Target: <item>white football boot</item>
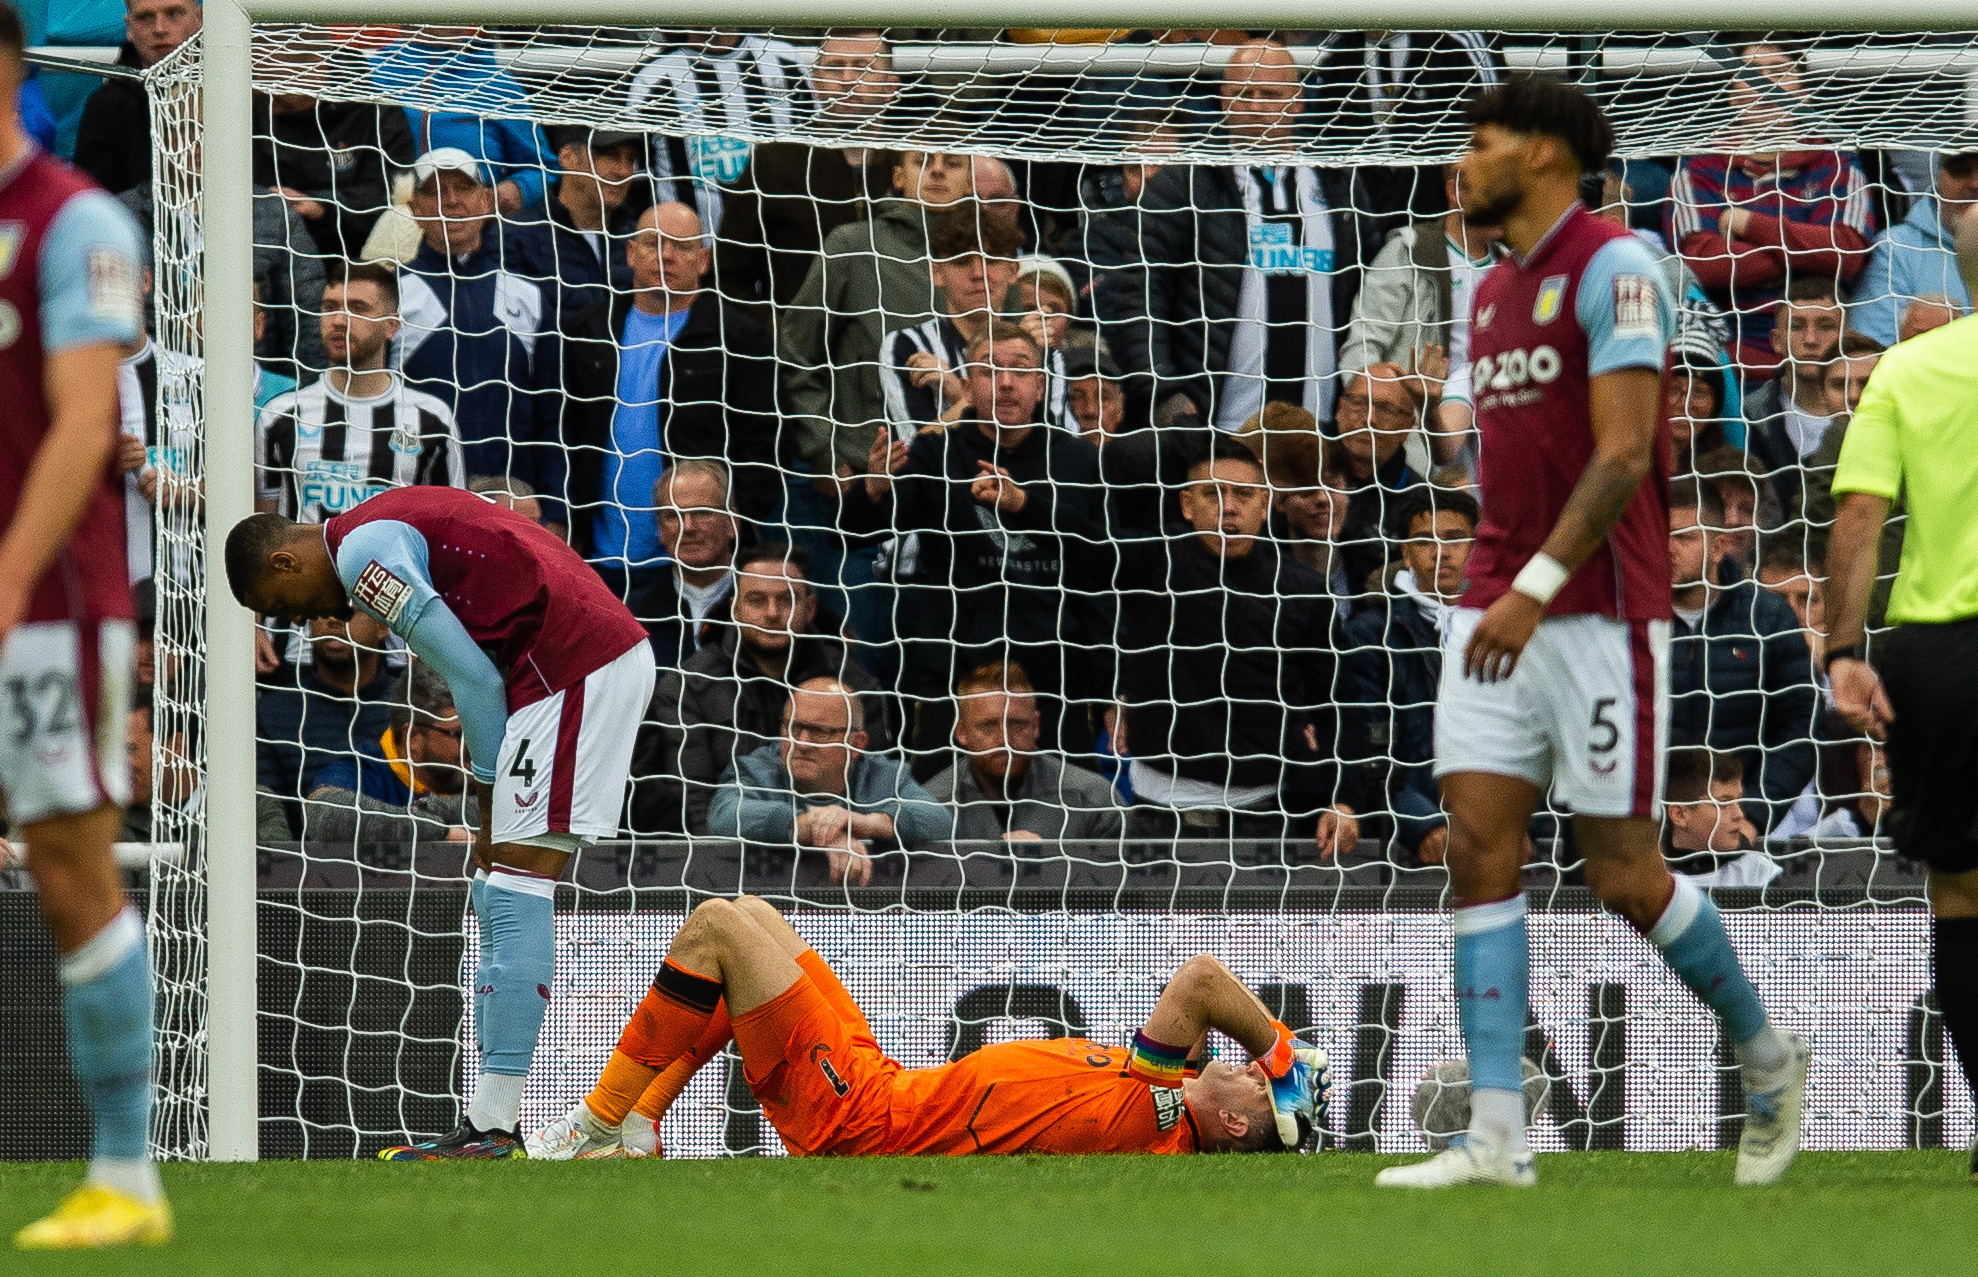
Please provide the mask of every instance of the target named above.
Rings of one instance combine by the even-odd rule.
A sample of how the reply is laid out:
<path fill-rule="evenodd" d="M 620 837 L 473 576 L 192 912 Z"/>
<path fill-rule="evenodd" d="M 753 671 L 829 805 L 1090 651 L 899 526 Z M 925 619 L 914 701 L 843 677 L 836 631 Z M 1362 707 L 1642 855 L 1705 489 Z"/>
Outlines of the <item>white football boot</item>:
<path fill-rule="evenodd" d="M 592 1159 L 618 1155 L 620 1144 L 618 1128 L 604 1124 L 592 1114 L 585 1103 L 579 1101 L 567 1115 L 525 1139 L 526 1154 L 531 1159 L 554 1160 Z"/>
<path fill-rule="evenodd" d="M 1453 1137 L 1447 1149 L 1426 1161 L 1384 1169 L 1378 1173 L 1374 1185 L 1383 1187 L 1428 1189 L 1470 1185 L 1495 1185 L 1522 1188 L 1536 1186 L 1537 1179 L 1533 1154 L 1527 1150 L 1513 1153 L 1486 1143 L 1467 1133 Z"/>
<path fill-rule="evenodd" d="M 1801 1140 L 1805 1085 L 1811 1060 L 1807 1040 L 1794 1033 L 1781 1033 L 1789 1060 L 1780 1080 L 1762 1093 L 1746 1088 L 1746 1113 L 1735 1174 L 1735 1184 L 1764 1186 L 1776 1183 L 1793 1161 Z"/>

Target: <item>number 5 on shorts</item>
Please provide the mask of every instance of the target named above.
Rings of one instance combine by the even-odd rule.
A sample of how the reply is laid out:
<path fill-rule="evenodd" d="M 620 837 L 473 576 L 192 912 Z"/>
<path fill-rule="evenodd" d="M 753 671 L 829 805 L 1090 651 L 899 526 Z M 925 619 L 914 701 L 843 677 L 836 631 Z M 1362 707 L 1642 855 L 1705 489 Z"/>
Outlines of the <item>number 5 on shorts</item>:
<path fill-rule="evenodd" d="M 1607 714 L 1617 705 L 1617 697 L 1603 697 L 1595 700 L 1590 725 L 1591 734 L 1589 742 L 1590 753 L 1605 754 L 1614 750 L 1618 744 L 1620 733 L 1618 726 L 1607 718 Z"/>

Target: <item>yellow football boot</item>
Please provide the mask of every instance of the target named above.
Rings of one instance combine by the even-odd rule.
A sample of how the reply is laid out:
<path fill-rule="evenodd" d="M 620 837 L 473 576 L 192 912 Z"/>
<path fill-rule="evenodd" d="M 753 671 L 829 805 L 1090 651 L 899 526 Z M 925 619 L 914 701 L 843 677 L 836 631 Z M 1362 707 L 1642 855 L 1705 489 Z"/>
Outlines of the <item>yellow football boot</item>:
<path fill-rule="evenodd" d="M 109 1187 L 87 1183 L 70 1194 L 52 1213 L 20 1230 L 15 1236 L 15 1246 L 24 1249 L 94 1249 L 135 1244 L 156 1245 L 169 1241 L 174 1230 L 170 1207 L 163 1199 L 149 1205 Z"/>

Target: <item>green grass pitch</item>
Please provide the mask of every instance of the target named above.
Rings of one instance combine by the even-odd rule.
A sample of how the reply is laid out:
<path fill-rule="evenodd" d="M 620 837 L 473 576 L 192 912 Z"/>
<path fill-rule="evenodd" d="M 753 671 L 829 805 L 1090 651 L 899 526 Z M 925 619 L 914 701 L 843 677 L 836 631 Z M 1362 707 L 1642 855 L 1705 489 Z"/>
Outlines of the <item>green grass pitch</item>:
<path fill-rule="evenodd" d="M 848 1274 L 859 1276 L 1177 1271 L 1468 1276 L 1487 1274 L 1839 1274 L 1946 1273 L 1978 1270 L 1978 1195 L 1959 1152 L 1805 1154 L 1777 1189 L 1732 1190 L 1730 1154 L 1567 1154 L 1541 1157 L 1538 1189 L 1401 1194 L 1371 1188 L 1374 1170 L 1397 1159 L 1330 1154 L 1315 1157 L 900 1159 L 798 1162 L 780 1159 L 538 1164 L 400 1165 L 352 1163 L 169 1166 L 164 1175 L 179 1216 L 178 1238 L 166 1249 L 103 1255 L 24 1255 L 0 1242 L 0 1273 L 293 1274 L 467 1273 Z M 77 1165 L 0 1164 L 0 1224 L 9 1232 L 52 1205 L 81 1173 Z"/>

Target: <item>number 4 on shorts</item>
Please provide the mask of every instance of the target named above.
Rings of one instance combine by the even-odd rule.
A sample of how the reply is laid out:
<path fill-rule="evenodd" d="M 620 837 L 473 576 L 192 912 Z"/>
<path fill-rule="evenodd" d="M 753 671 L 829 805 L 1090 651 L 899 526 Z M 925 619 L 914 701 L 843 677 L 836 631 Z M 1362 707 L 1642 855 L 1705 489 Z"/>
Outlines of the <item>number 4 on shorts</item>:
<path fill-rule="evenodd" d="M 533 787 L 535 781 L 536 765 L 529 755 L 531 740 L 526 738 L 519 745 L 510 770 L 509 776 L 521 779 L 524 788 Z"/>

